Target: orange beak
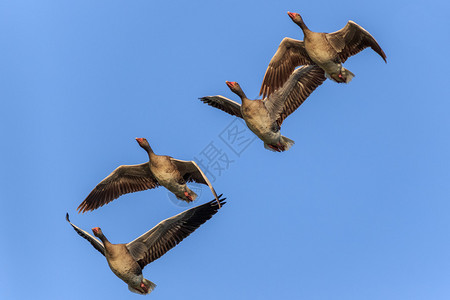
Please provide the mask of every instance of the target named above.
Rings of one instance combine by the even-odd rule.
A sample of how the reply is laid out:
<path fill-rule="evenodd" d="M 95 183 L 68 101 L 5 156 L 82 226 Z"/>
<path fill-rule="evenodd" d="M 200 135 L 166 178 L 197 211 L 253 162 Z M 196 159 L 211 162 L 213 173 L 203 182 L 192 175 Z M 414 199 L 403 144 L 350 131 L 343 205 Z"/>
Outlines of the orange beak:
<path fill-rule="evenodd" d="M 227 86 L 230 88 L 235 87 L 233 86 L 237 83 L 236 82 L 232 82 L 226 81 Z"/>

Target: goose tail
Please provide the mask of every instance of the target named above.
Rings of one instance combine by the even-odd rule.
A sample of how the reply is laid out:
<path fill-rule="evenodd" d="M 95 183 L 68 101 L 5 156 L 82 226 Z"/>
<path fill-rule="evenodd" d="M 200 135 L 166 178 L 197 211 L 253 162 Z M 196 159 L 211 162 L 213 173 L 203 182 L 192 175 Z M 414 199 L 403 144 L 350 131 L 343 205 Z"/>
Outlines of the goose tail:
<path fill-rule="evenodd" d="M 325 76 L 329 79 L 338 83 L 349 83 L 355 76 L 355 74 L 343 67 L 341 67 L 341 69 L 339 73 L 329 74 L 330 73 L 325 73 Z"/>
<path fill-rule="evenodd" d="M 143 282 L 146 287 L 147 291 L 145 292 L 146 291 L 136 289 L 129 285 L 128 288 L 131 292 L 136 293 L 141 295 L 145 295 L 149 294 L 155 289 L 156 285 L 156 284 L 144 278 L 142 282 Z"/>
<path fill-rule="evenodd" d="M 274 152 L 281 152 L 286 151 L 292 147 L 295 143 L 294 141 L 284 136 L 281 136 L 280 141 L 276 144 L 270 144 L 264 143 L 264 148 Z"/>

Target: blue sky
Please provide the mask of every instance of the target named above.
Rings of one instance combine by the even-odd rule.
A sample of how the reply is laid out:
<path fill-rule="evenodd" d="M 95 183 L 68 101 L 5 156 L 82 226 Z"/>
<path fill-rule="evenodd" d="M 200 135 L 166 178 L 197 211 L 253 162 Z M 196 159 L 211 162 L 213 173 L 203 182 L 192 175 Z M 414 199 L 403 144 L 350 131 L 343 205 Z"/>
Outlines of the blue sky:
<path fill-rule="evenodd" d="M 156 299 L 368 299 L 450 299 L 449 137 L 448 50 L 450 43 L 448 1 L 223 1 L 219 3 L 208 1 L 19 1 L 0 2 L 0 98 L 0 138 L 2 156 L 0 225 L 3 245 L 0 249 L 0 294 L 6 299 L 75 299 L 133 299 L 137 297 L 109 269 L 104 258 L 65 223 L 64 214 L 69 211 L 73 223 L 87 230 L 98 225 L 112 242 L 128 242 L 167 218 L 185 210 L 161 188 L 127 195 L 91 213 L 80 215 L 74 211 L 95 185 L 119 165 L 143 163 L 148 157 L 133 138 L 146 136 L 156 153 L 186 160 L 198 158 L 211 143 L 232 162 L 213 181 L 217 191 L 225 194 L 229 202 L 218 214 L 163 257 L 145 268 L 144 276 L 159 285 L 149 297 Z M 287 10 L 300 13 L 311 30 L 329 32 L 342 28 L 350 18 L 368 30 L 387 54 L 388 64 L 369 49 L 349 59 L 344 66 L 357 75 L 348 86 L 327 81 L 283 124 L 282 133 L 297 143 L 286 153 L 267 152 L 259 140 L 251 141 L 246 149 L 236 155 L 220 136 L 236 119 L 201 103 L 197 97 L 220 94 L 238 101 L 225 84 L 225 80 L 239 82 L 249 98 L 256 98 L 269 61 L 284 36 L 303 39 L 300 29 L 286 15 Z M 203 189 L 197 205 L 213 199 L 207 189 Z"/>

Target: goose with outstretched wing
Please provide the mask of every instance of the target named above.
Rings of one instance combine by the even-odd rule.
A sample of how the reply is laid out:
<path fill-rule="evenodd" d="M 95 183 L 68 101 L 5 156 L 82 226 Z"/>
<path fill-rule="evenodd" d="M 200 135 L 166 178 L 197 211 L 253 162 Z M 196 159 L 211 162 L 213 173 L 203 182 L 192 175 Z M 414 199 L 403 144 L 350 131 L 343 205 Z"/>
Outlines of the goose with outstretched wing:
<path fill-rule="evenodd" d="M 325 79 L 323 70 L 317 66 L 305 66 L 294 71 L 285 83 L 282 88 L 264 99 L 254 100 L 249 100 L 237 82 L 226 82 L 231 91 L 238 95 L 241 99 L 242 105 L 223 96 L 208 96 L 200 98 L 202 102 L 226 112 L 237 117 L 244 119 L 249 129 L 259 137 L 264 143 L 264 147 L 269 150 L 279 152 L 288 150 L 294 143 L 294 141 L 280 134 L 280 127 L 284 120 L 300 106 L 318 86 L 322 84 Z"/>
<path fill-rule="evenodd" d="M 312 32 L 305 24 L 301 16 L 297 13 L 288 12 L 289 17 L 301 28 L 304 34 L 304 41 L 287 38 L 283 39 L 271 60 L 265 74 L 261 88 L 260 93 L 264 97 L 268 96 L 281 87 L 297 66 L 304 65 L 319 65 L 325 72 L 326 77 L 338 83 L 349 83 L 354 76 L 352 72 L 344 68 L 342 65 L 349 57 L 358 53 L 368 47 L 370 47 L 386 61 L 386 55 L 372 35 L 362 27 L 353 21 L 349 21 L 344 28 L 332 33 Z"/>
<path fill-rule="evenodd" d="M 144 267 L 162 256 L 168 251 L 174 247 L 212 217 L 225 202 L 226 198 L 222 198 L 220 194 L 219 201 L 213 200 L 205 204 L 195 207 L 162 221 L 150 230 L 131 242 L 126 244 L 111 244 L 99 227 L 92 228 L 94 235 L 100 239 L 100 241 L 90 234 L 70 222 L 68 213 L 66 219 L 77 233 L 93 245 L 95 249 L 105 256 L 110 267 L 114 274 L 127 283 L 130 291 L 143 295 L 148 294 L 157 286 L 154 283 L 143 277 L 142 271 Z"/>
<path fill-rule="evenodd" d="M 159 186 L 163 186 L 173 193 L 178 198 L 187 202 L 192 202 L 197 198 L 197 194 L 186 185 L 187 182 L 193 182 L 208 185 L 219 204 L 217 194 L 212 185 L 204 173 L 194 161 L 188 161 L 178 160 L 168 156 L 155 154 L 148 142 L 145 138 L 135 138 L 139 145 L 148 153 L 149 161 L 145 163 L 136 165 L 122 165 L 117 168 L 97 185 L 77 208 L 79 212 L 91 211 L 100 207 L 110 202 L 124 194 L 151 189 Z"/>

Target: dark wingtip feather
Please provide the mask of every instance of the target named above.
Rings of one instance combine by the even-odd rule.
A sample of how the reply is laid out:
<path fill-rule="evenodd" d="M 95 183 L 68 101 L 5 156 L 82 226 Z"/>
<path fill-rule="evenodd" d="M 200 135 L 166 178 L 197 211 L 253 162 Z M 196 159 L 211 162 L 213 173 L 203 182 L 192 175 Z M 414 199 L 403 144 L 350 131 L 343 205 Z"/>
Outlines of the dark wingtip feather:
<path fill-rule="evenodd" d="M 67 211 L 66 214 L 66 219 L 69 223 L 70 222 L 69 217 L 69 215 Z"/>
<path fill-rule="evenodd" d="M 387 63 L 387 59 L 386 55 L 379 45 L 377 43 L 378 48 L 377 46 L 378 49 L 373 49 L 375 48 L 371 47 L 385 62 L 386 63 Z"/>
<path fill-rule="evenodd" d="M 218 196 L 219 204 L 216 199 L 214 199 L 208 203 L 213 207 L 217 207 L 217 209 L 219 209 L 225 204 L 226 204 L 225 200 L 228 198 L 220 198 L 224 195 L 222 194 L 221 194 Z M 220 202 L 220 207 L 219 205 Z"/>
<path fill-rule="evenodd" d="M 84 212 L 86 208 L 86 203 L 84 200 L 77 208 L 78 213 L 84 213 Z"/>
<path fill-rule="evenodd" d="M 214 107 L 214 102 L 211 102 L 209 98 L 207 97 L 209 96 L 204 96 L 206 97 L 197 98 L 203 103 Z"/>

